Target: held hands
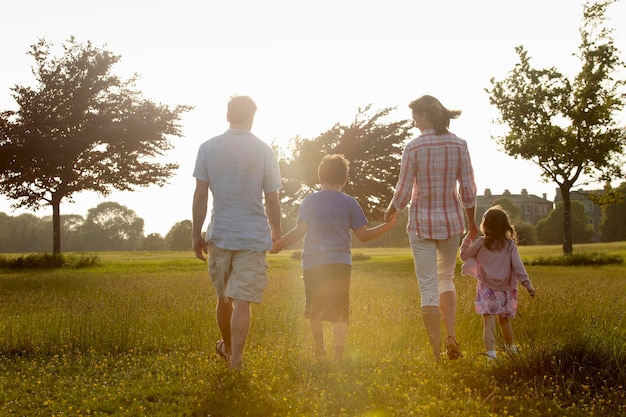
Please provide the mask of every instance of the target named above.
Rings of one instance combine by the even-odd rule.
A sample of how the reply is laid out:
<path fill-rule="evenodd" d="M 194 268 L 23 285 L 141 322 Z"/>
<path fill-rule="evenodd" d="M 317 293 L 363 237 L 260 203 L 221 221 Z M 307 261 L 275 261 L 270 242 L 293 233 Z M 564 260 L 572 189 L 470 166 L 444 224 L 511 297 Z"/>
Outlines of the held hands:
<path fill-rule="evenodd" d="M 273 245 L 271 250 L 268 252 L 271 254 L 276 254 L 280 252 L 282 248 L 281 245 L 281 239 L 279 239 L 274 241 L 273 240 Z"/>
<path fill-rule="evenodd" d="M 478 236 L 479 232 L 478 228 L 475 222 L 473 222 L 468 225 L 468 229 L 467 236 L 470 240 L 473 240 Z"/>

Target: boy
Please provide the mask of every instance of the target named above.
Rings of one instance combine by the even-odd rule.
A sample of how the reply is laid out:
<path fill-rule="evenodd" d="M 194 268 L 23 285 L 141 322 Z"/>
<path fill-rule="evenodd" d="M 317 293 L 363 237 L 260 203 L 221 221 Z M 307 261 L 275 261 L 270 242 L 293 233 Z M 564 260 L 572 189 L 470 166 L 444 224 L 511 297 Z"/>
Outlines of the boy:
<path fill-rule="evenodd" d="M 341 155 L 326 155 L 319 164 L 318 175 L 322 190 L 306 197 L 301 204 L 297 225 L 274 244 L 271 253 L 276 253 L 305 237 L 302 255 L 303 278 L 305 286 L 306 304 L 304 316 L 309 319 L 315 345 L 315 355 L 319 358 L 325 357 L 325 347 L 323 333 L 323 321 L 330 321 L 333 329 L 335 357 L 340 361 L 343 357 L 347 338 L 349 319 L 349 294 L 351 267 L 351 240 L 350 229 L 363 242 L 375 239 L 391 228 L 395 222 L 395 215 L 390 218 L 388 222 L 371 229 L 366 228 L 367 220 L 362 209 L 356 200 L 341 191 L 347 182 L 349 171 L 349 162 Z"/>

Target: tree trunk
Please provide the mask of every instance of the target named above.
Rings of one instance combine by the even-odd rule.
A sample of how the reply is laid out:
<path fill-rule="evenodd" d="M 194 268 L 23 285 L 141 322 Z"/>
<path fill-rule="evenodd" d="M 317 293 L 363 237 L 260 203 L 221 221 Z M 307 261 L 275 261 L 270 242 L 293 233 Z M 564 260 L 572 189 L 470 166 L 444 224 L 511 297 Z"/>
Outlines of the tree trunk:
<path fill-rule="evenodd" d="M 573 251 L 572 234 L 571 207 L 570 188 L 566 186 L 561 188 L 561 193 L 563 200 L 563 254 L 566 256 L 571 255 Z"/>
<path fill-rule="evenodd" d="M 61 232 L 60 209 L 60 205 L 61 199 L 53 195 L 52 202 L 51 202 L 53 213 L 52 219 L 53 227 L 53 256 L 59 256 L 61 253 Z"/>

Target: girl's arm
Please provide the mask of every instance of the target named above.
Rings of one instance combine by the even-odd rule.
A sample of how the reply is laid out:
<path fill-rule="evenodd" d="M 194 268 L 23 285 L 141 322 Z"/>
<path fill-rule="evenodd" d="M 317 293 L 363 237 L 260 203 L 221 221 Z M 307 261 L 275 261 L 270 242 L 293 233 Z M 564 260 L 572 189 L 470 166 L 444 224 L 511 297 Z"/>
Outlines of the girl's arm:
<path fill-rule="evenodd" d="M 460 259 L 465 262 L 470 258 L 475 257 L 479 250 L 482 245 L 482 240 L 476 239 L 475 241 L 470 237 L 472 232 L 469 232 L 463 240 L 461 245 L 460 252 Z"/>
<path fill-rule="evenodd" d="M 521 285 L 525 287 L 531 297 L 534 297 L 536 291 L 532 284 L 532 283 L 525 268 L 518 250 L 516 245 L 512 241 L 511 243 L 513 247 L 511 251 L 511 257 L 512 269 Z"/>
<path fill-rule="evenodd" d="M 360 241 L 365 242 L 372 240 L 380 236 L 387 231 L 392 228 L 395 223 L 397 217 L 395 212 L 388 216 L 388 221 L 371 229 L 367 229 L 365 225 L 355 230 L 354 229 L 354 233 Z"/>

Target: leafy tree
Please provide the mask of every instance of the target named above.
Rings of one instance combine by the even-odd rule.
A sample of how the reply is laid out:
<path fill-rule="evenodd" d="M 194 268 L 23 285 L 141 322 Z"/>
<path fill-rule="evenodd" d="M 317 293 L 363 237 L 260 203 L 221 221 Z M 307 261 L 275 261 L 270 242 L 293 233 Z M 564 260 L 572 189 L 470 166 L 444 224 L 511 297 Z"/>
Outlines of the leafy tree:
<path fill-rule="evenodd" d="M 83 191 L 93 191 L 106 196 L 113 190 L 134 190 L 136 186 L 163 185 L 179 166 L 174 163 L 158 163 L 153 160 L 172 148 L 168 136 L 181 136 L 179 121 L 182 113 L 190 109 L 186 105 L 172 108 L 143 99 L 136 87 L 137 74 L 126 81 L 112 73 L 112 68 L 121 58 L 90 43 L 80 44 L 72 37 L 63 44 L 64 54 L 58 58 L 51 54 L 51 44 L 42 39 L 31 47 L 29 53 L 35 60 L 33 71 L 37 84 L 35 88 L 17 85 L 11 89 L 20 110 L 0 112 L 0 192 L 16 202 L 13 206 L 37 209 L 47 205 L 52 205 L 53 227 L 53 254 L 61 253 L 61 227 L 60 206 L 63 199 L 71 201 L 74 194 Z"/>
<path fill-rule="evenodd" d="M 170 250 L 174 251 L 183 250 L 190 250 L 191 246 L 192 222 L 189 220 L 185 220 L 175 224 L 170 230 L 167 234 L 165 238 L 166 243 L 166 247 Z"/>
<path fill-rule="evenodd" d="M 557 244 L 562 241 L 562 228 L 564 212 L 564 206 L 563 202 L 559 202 L 553 210 L 544 218 L 539 221 L 536 227 L 538 237 L 542 244 Z M 588 217 L 582 204 L 576 201 L 571 201 L 571 208 L 572 239 L 574 243 L 588 243 L 592 242 L 594 232 L 592 226 L 587 223 Z"/>
<path fill-rule="evenodd" d="M 626 216 L 623 214 L 626 213 L 626 183 L 622 183 L 617 189 L 621 196 L 621 201 L 615 202 L 615 203 L 603 206 L 603 220 L 600 227 L 601 236 L 603 242 L 626 241 Z"/>
<path fill-rule="evenodd" d="M 330 154 L 343 154 L 350 162 L 350 177 L 343 191 L 352 196 L 359 202 L 369 220 L 381 220 L 384 213 L 385 206 L 393 196 L 393 191 L 398 178 L 402 147 L 409 137 L 412 124 L 409 120 L 386 123 L 382 120 L 394 109 L 390 108 L 382 109 L 369 116 L 370 104 L 363 109 L 359 109 L 354 121 L 348 126 L 337 123 L 330 129 L 314 139 L 305 139 L 298 136 L 290 140 L 288 153 L 278 150 L 284 185 L 281 196 L 285 212 L 295 213 L 297 206 L 306 195 L 314 191 L 318 183 L 317 170 L 323 156 Z"/>
<path fill-rule="evenodd" d="M 72 251 L 81 251 L 83 248 L 83 227 L 86 219 L 83 216 L 75 214 L 61 215 L 61 236 L 65 246 Z M 52 226 L 52 220 L 51 215 L 45 218 L 49 223 L 51 230 Z"/>
<path fill-rule="evenodd" d="M 519 207 L 515 204 L 507 197 L 503 197 L 496 200 L 492 203 L 492 206 L 500 205 L 508 214 L 511 221 L 513 223 L 519 222 L 521 218 L 521 211 Z"/>
<path fill-rule="evenodd" d="M 520 61 L 502 82 L 491 78 L 490 102 L 497 107 L 500 113 L 499 122 L 508 126 L 508 132 L 503 136 L 495 138 L 508 155 L 534 161 L 542 170 L 542 178 L 556 182 L 561 190 L 564 206 L 562 233 L 563 252 L 566 256 L 572 253 L 572 215 L 570 189 L 584 177 L 603 181 L 622 176 L 623 163 L 619 160 L 626 146 L 626 134 L 624 128 L 617 125 L 614 116 L 623 108 L 624 98 L 621 91 L 625 80 L 615 80 L 612 75 L 624 67 L 624 63 L 620 60 L 610 30 L 604 25 L 606 8 L 617 0 L 605 0 L 594 4 L 586 3 L 583 8 L 583 22 L 580 33 L 582 39 L 577 56 L 581 62 L 581 70 L 572 82 L 556 69 L 533 69 L 528 54 L 522 46 L 515 48 Z"/>
<path fill-rule="evenodd" d="M 50 251 L 50 242 L 43 237 L 49 235 L 49 223 L 42 219 L 32 214 L 23 214 L 14 217 L 6 215 L 5 213 L 0 213 L 0 252 L 7 252 L 20 253 L 41 251 L 40 252 Z"/>
<path fill-rule="evenodd" d="M 146 251 L 158 251 L 165 250 L 166 246 L 165 239 L 158 233 L 152 233 L 144 238 L 143 242 L 142 249 Z"/>
<path fill-rule="evenodd" d="M 144 220 L 138 216 L 135 212 L 126 207 L 114 202 L 105 202 L 89 210 L 83 227 L 84 245 L 84 250 L 98 251 L 113 250 L 119 251 L 128 250 L 138 250 L 143 237 Z"/>

